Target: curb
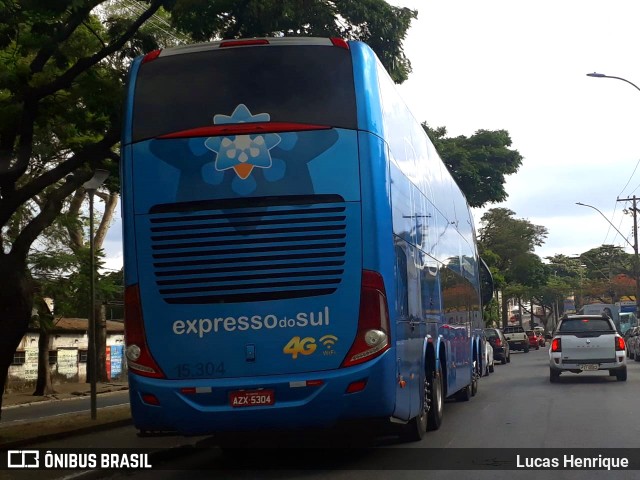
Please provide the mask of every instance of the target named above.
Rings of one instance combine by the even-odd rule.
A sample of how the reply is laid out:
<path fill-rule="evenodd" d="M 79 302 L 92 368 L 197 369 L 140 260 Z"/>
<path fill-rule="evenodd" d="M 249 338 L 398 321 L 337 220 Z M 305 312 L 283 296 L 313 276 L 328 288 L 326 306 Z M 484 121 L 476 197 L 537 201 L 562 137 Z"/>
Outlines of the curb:
<path fill-rule="evenodd" d="M 60 395 L 58 394 L 53 394 L 45 396 L 46 398 L 26 403 L 19 403 L 11 405 L 6 405 L 3 403 L 2 407 L 2 411 L 12 409 L 37 405 L 50 402 L 58 402 L 70 400 L 76 400 L 80 398 L 89 397 L 91 393 L 87 392 L 75 394 L 67 394 L 72 396 L 66 396 L 62 398 L 58 398 L 54 395 Z M 99 392 L 97 392 L 97 396 L 120 392 L 125 391 L 130 389 L 127 386 L 122 388 Z"/>
<path fill-rule="evenodd" d="M 54 433 L 47 434 L 13 441 L 0 444 L 0 450 L 24 447 L 39 443 L 60 439 L 68 438 L 73 436 L 102 431 L 132 425 L 132 418 L 118 420 L 113 422 L 87 426 Z"/>

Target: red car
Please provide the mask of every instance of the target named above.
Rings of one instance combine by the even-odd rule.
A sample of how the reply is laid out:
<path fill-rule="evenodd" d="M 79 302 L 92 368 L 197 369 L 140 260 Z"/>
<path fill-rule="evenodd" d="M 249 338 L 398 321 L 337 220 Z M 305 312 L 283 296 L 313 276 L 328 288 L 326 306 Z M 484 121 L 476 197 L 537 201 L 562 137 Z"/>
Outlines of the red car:
<path fill-rule="evenodd" d="M 534 348 L 538 351 L 540 347 L 539 338 L 534 331 L 530 330 L 527 330 L 526 332 L 529 342 L 529 344 L 530 348 Z"/>

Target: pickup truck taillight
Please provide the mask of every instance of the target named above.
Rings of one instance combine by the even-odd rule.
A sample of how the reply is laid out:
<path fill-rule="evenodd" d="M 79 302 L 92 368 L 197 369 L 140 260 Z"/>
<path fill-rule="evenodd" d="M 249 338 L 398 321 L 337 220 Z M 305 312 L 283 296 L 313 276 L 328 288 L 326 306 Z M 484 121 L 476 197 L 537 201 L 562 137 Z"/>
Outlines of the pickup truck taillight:
<path fill-rule="evenodd" d="M 551 352 L 560 352 L 562 351 L 561 346 L 561 339 L 559 338 L 554 338 L 551 345 Z"/>
<path fill-rule="evenodd" d="M 624 351 L 625 349 L 625 343 L 623 338 L 621 337 L 616 337 L 616 351 Z"/>

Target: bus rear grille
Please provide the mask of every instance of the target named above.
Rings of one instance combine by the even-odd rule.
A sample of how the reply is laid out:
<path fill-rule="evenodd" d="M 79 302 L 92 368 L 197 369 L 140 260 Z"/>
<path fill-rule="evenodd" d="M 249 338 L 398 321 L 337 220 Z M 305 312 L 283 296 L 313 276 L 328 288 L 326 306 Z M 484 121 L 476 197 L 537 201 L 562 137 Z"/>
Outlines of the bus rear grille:
<path fill-rule="evenodd" d="M 247 199 L 200 202 L 156 206 L 151 209 L 150 234 L 155 281 L 160 294 L 165 301 L 172 304 L 195 303 L 228 303 L 271 300 L 331 294 L 337 289 L 343 276 L 347 241 L 345 205 L 341 197 L 334 195 L 315 195 L 288 197 L 267 197 Z"/>

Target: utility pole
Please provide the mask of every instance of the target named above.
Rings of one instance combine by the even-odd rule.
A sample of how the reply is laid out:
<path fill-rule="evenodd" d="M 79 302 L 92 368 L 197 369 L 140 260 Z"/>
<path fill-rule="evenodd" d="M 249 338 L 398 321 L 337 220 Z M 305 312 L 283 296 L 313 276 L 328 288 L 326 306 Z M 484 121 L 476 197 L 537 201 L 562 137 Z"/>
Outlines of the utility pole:
<path fill-rule="evenodd" d="M 637 215 L 638 213 L 637 202 L 640 198 L 633 196 L 634 197 L 622 199 L 617 199 L 617 201 L 632 201 L 633 223 L 633 228 L 634 242 L 633 246 L 635 255 L 634 260 L 634 274 L 636 282 L 636 315 L 640 314 L 640 263 L 638 243 L 638 234 Z"/>

